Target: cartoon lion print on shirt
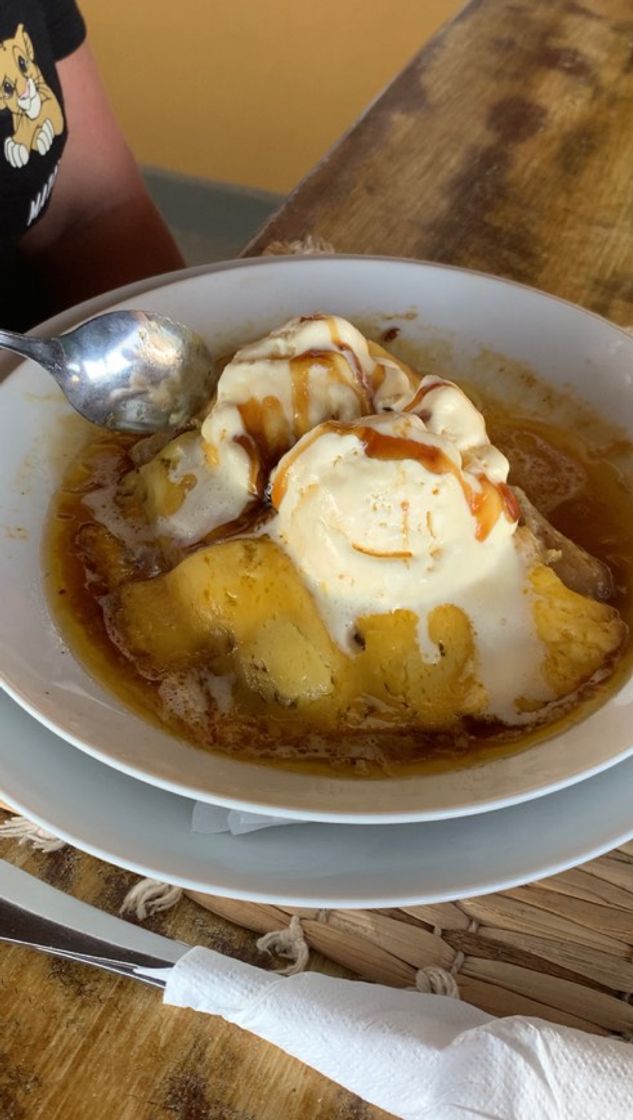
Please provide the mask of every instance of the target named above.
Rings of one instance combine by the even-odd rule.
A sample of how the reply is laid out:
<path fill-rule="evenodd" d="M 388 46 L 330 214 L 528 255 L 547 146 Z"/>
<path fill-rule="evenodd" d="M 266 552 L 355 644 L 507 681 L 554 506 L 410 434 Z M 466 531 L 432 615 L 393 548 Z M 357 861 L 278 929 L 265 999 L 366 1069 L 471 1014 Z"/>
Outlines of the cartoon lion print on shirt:
<path fill-rule="evenodd" d="M 51 147 L 55 136 L 61 134 L 64 124 L 61 107 L 55 95 L 44 79 L 35 61 L 32 41 L 21 23 L 12 39 L 7 39 L 0 43 L 0 110 L 5 109 L 11 112 L 14 132 L 4 141 L 4 157 L 15 168 L 24 167 L 28 162 L 32 151 L 44 156 Z"/>

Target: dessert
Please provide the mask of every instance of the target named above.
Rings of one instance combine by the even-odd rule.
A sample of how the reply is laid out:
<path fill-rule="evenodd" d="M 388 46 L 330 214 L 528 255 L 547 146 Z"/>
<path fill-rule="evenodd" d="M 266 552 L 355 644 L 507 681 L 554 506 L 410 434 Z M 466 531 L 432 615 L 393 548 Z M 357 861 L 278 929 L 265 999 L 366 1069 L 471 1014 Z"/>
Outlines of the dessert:
<path fill-rule="evenodd" d="M 132 672 L 146 708 L 202 745 L 268 759 L 313 759 L 391 766 L 470 746 L 481 738 L 508 743 L 575 711 L 600 691 L 627 647 L 628 627 L 618 608 L 611 569 L 551 525 L 512 480 L 509 460 L 490 438 L 483 414 L 458 385 L 434 373 L 421 376 L 338 316 L 299 317 L 237 352 L 220 375 L 216 396 L 198 425 L 166 442 L 153 438 L 135 445 L 102 436 L 88 453 L 82 480 L 68 479 L 53 519 L 53 579 L 67 586 L 83 572 L 84 592 L 75 596 L 75 632 L 92 633 L 123 676 Z"/>

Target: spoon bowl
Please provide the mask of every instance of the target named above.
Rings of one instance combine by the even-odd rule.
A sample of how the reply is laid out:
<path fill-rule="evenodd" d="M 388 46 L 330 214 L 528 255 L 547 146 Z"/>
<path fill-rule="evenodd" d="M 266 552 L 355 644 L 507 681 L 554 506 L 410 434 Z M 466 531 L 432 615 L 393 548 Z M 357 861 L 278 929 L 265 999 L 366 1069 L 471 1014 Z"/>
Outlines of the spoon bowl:
<path fill-rule="evenodd" d="M 145 434 L 179 427 L 188 422 L 208 401 L 216 386 L 218 374 L 213 358 L 202 338 L 188 327 L 164 316 L 137 310 L 120 310 L 97 316 L 56 338 L 46 339 L 0 330 L 0 346 L 30 358 L 42 366 L 53 376 L 74 409 L 87 419 L 102 427 L 125 432 Z"/>

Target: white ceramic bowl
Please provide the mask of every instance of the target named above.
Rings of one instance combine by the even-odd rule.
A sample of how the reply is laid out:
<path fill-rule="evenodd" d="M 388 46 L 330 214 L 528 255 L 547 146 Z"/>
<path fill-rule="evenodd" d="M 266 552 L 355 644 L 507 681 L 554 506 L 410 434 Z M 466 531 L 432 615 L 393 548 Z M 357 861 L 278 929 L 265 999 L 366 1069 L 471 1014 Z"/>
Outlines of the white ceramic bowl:
<path fill-rule="evenodd" d="M 186 796 L 254 810 L 316 820 L 361 823 L 403 822 L 477 813 L 532 798 L 592 775 L 633 753 L 633 682 L 629 682 L 602 709 L 557 737 L 510 756 L 445 774 L 367 781 L 305 776 L 202 752 L 143 721 L 95 681 L 69 653 L 50 618 L 43 593 L 41 543 L 47 508 L 65 467 L 91 429 L 80 421 L 69 423 L 70 410 L 47 374 L 25 361 L 0 386 L 0 525 L 0 674 L 6 690 L 35 717 L 70 742 L 116 769 Z M 569 387 L 625 433 L 633 433 L 633 339 L 604 320 L 547 295 L 484 275 L 411 261 L 340 257 L 241 261 L 154 282 L 140 295 L 138 287 L 79 308 L 48 327 L 61 330 L 106 306 L 138 306 L 183 320 L 203 334 L 218 354 L 268 330 L 293 315 L 321 310 L 337 313 L 377 330 L 398 326 L 398 344 L 424 350 L 427 358 L 457 378 L 478 374 L 496 382 L 513 366 L 506 388 L 532 397 L 531 406 L 547 406 L 539 388 L 515 373 L 521 363 L 559 389 Z M 569 423 L 581 422 L 583 408 L 569 397 Z"/>

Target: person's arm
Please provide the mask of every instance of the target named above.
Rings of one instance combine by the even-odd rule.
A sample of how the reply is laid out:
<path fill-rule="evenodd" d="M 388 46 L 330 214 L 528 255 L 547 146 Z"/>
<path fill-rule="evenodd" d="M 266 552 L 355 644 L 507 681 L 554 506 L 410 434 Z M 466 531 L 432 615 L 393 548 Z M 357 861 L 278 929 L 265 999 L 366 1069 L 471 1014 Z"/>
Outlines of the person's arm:
<path fill-rule="evenodd" d="M 41 314 L 48 315 L 89 297 L 134 280 L 180 268 L 184 262 L 176 244 L 147 193 L 140 172 L 122 136 L 100 80 L 91 50 L 85 42 L 71 55 L 57 64 L 65 101 L 65 110 L 69 133 L 49 207 L 42 219 L 23 237 L 19 250 L 39 298 Z"/>

